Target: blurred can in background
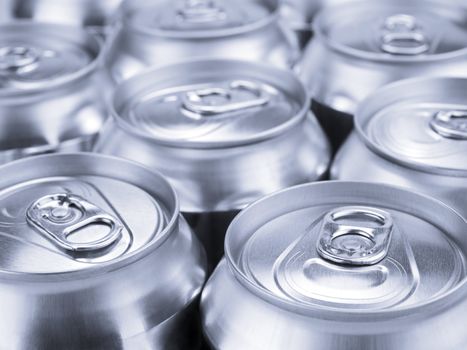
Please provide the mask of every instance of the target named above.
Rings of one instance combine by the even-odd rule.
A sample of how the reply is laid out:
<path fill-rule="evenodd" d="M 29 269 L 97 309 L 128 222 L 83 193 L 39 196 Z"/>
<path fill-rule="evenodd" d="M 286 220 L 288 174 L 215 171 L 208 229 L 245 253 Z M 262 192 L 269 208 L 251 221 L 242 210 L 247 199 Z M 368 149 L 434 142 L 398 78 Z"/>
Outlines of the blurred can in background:
<path fill-rule="evenodd" d="M 159 171 L 167 177 L 180 196 L 182 211 L 205 245 L 211 265 L 215 265 L 223 254 L 224 238 L 227 226 L 240 209 L 264 195 L 292 185 L 321 179 L 326 172 L 330 161 L 330 155 L 328 143 L 316 119 L 309 111 L 309 102 L 304 87 L 291 71 L 278 69 L 249 62 L 226 60 L 195 60 L 150 71 L 128 80 L 118 87 L 113 98 L 112 117 L 104 127 L 95 147 L 95 151 L 135 160 Z"/>
<path fill-rule="evenodd" d="M 456 2 L 448 2 L 416 0 L 409 1 L 395 0 L 383 0 L 379 1 L 359 1 L 329 8 L 320 13 L 314 23 L 314 38 L 306 50 L 298 69 L 313 98 L 313 109 L 328 134 L 336 150 L 351 130 L 353 123 L 352 118 L 359 103 L 376 89 L 391 82 L 406 78 L 426 76 L 467 76 L 467 7 L 456 6 Z"/>
<path fill-rule="evenodd" d="M 42 22 L 81 26 L 86 27 L 96 33 L 102 35 L 108 34 L 110 26 L 116 17 L 117 10 L 122 0 L 1 0 L 0 8 L 3 12 L 2 20 L 28 19 L 38 22 Z"/>
<path fill-rule="evenodd" d="M 406 187 L 437 197 L 450 205 L 467 218 L 467 79 L 453 78 L 422 78 L 395 83 L 378 91 L 365 101 L 358 110 L 355 119 L 355 130 L 340 150 L 332 167 L 332 178 L 340 180 L 383 182 Z"/>
<path fill-rule="evenodd" d="M 122 3 L 120 16 L 121 22 L 115 36 L 106 51 L 105 59 L 111 81 L 119 82 L 132 76 L 151 66 L 167 65 L 178 61 L 196 58 L 216 58 L 239 59 L 283 67 L 291 67 L 299 58 L 298 44 L 292 32 L 282 27 L 279 20 L 279 0 L 155 0 L 129 0 Z"/>
<path fill-rule="evenodd" d="M 467 335 L 463 321 L 467 310 L 467 285 L 466 268 L 467 248 L 466 221 L 453 210 L 439 201 L 401 189 L 380 184 L 335 182 L 301 185 L 281 192 L 257 202 L 238 215 L 229 228 L 226 239 L 226 256 L 217 267 L 203 291 L 201 304 L 204 330 L 213 349 L 232 350 L 281 350 L 286 349 L 355 350 L 370 349 L 403 350 L 423 349 L 430 350 L 459 350 L 467 348 Z"/>
<path fill-rule="evenodd" d="M 100 83 L 99 64 L 101 48 L 100 42 L 97 38 L 81 28 L 50 24 L 41 24 L 30 22 L 19 22 L 0 25 L 0 164 L 19 158 L 41 153 L 90 150 L 96 134 L 102 125 L 106 115 L 100 96 Z"/>
<path fill-rule="evenodd" d="M 0 168 L 1 235 L 0 290 L 0 334 L 3 348 L 15 350 L 44 349 L 197 349 L 200 338 L 199 325 L 197 320 L 198 298 L 205 279 L 206 258 L 202 247 L 179 212 L 176 195 L 169 183 L 161 176 L 135 163 L 99 155 L 81 153 L 40 156 L 16 161 Z"/>

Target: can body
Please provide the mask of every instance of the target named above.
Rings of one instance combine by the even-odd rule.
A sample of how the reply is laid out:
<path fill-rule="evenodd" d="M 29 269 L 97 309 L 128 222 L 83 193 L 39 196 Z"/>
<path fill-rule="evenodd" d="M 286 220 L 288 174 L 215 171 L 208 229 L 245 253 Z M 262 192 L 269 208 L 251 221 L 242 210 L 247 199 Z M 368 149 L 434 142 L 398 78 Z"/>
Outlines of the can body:
<path fill-rule="evenodd" d="M 329 160 L 329 147 L 323 133 L 313 115 L 309 113 L 306 94 L 301 85 L 291 72 L 241 61 L 219 60 L 198 60 L 154 70 L 131 79 L 117 88 L 114 98 L 114 116 L 104 127 L 96 144 L 95 151 L 135 160 L 166 175 L 177 190 L 181 198 L 181 209 L 206 245 L 211 266 L 214 267 L 223 253 L 223 243 L 226 227 L 238 211 L 257 198 L 293 184 L 319 180 L 326 173 Z"/>
<path fill-rule="evenodd" d="M 170 64 L 189 59 L 209 58 L 239 59 L 261 63 L 266 63 L 280 67 L 291 67 L 298 59 L 298 48 L 291 32 L 280 25 L 277 12 L 278 4 L 274 1 L 243 2 L 231 3 L 223 0 L 194 2 L 183 0 L 168 4 L 161 9 L 154 7 L 156 3 L 137 1 L 129 1 L 122 5 L 121 16 L 122 20 L 115 36 L 111 41 L 106 51 L 105 60 L 110 80 L 115 83 L 131 77 L 149 67 Z M 189 25 L 186 29 L 178 19 L 174 19 L 174 23 L 166 24 L 162 18 L 153 19 L 143 22 L 139 17 L 166 11 L 166 16 L 170 18 L 180 11 L 179 7 L 191 14 Z M 196 17 L 225 7 L 231 11 L 224 14 L 226 20 L 207 19 L 201 20 Z M 261 9 L 261 14 L 243 23 L 243 18 L 248 18 L 247 13 L 242 15 L 240 11 L 246 11 L 252 7 Z M 235 25 L 229 25 L 229 15 L 235 16 Z"/>
<path fill-rule="evenodd" d="M 467 345 L 467 339 L 461 325 L 449 324 L 448 319 L 462 319 L 467 306 L 465 299 L 466 287 L 464 274 L 456 275 L 454 284 L 442 285 L 447 288 L 441 295 L 419 294 L 425 282 L 430 285 L 450 275 L 453 271 L 449 269 L 433 278 L 428 270 L 436 271 L 441 260 L 458 259 L 445 250 L 436 237 L 439 231 L 430 229 L 422 234 L 422 241 L 418 241 L 419 230 L 397 231 L 404 223 L 421 224 L 403 218 L 402 212 L 441 225 L 445 233 L 449 232 L 457 246 L 453 251 L 465 251 L 464 219 L 440 202 L 392 187 L 365 183 L 327 182 L 296 187 L 275 194 L 257 202 L 239 214 L 230 227 L 226 241 L 226 255 L 209 280 L 203 292 L 201 305 L 204 331 L 213 349 L 281 349 L 288 347 L 295 349 L 351 350 L 364 349 L 411 349 L 416 348 L 461 350 Z M 326 230 L 340 229 L 338 241 L 347 235 L 345 230 L 362 225 L 372 231 L 374 215 L 384 209 L 388 220 L 380 233 L 390 226 L 393 231 L 386 254 L 393 257 L 359 265 L 358 258 L 351 254 L 346 263 L 329 261 L 325 254 L 314 251 L 321 247 L 322 239 L 327 240 Z M 388 268 L 385 281 L 374 278 L 368 271 L 377 271 L 379 265 L 389 267 L 398 254 L 401 262 L 400 270 Z M 431 267 L 423 268 L 418 262 L 427 260 L 423 252 L 427 245 L 431 246 L 430 258 L 439 258 Z M 360 239 L 355 230 L 347 242 L 355 254 L 362 246 L 355 248 Z M 435 338 L 429 335 L 440 328 L 448 327 L 449 331 Z M 410 281 L 417 269 L 421 278 L 414 288 Z M 408 299 L 402 300 L 401 294 L 388 292 L 396 285 L 402 294 L 409 293 Z M 337 220 L 332 226 L 320 225 L 320 220 L 328 220 L 332 217 Z M 346 243 L 341 250 L 329 250 L 334 259 L 345 251 Z M 357 220 L 366 209 L 370 222 Z M 400 271 L 406 271 L 408 279 L 398 280 Z M 351 283 L 359 274 L 361 278 L 357 284 Z M 405 261 L 405 254 L 411 259 L 412 265 Z M 376 286 L 387 283 L 388 290 Z M 354 218 L 357 223 L 345 228 Z M 339 283 L 339 278 L 345 276 L 345 283 Z M 402 200 L 408 200 L 411 204 L 403 205 Z M 413 250 L 403 250 L 408 244 Z M 350 215 L 346 220 L 341 215 Z M 376 283 L 363 283 L 370 280 Z"/>
<path fill-rule="evenodd" d="M 316 18 L 314 25 L 314 37 L 305 51 L 297 68 L 314 101 L 332 110 L 349 115 L 354 115 L 359 104 L 375 90 L 390 83 L 403 79 L 432 76 L 463 76 L 467 43 L 467 28 L 464 20 L 465 8 L 454 2 L 398 1 L 384 1 L 378 1 L 349 3 L 324 9 Z M 428 28 L 443 27 L 450 35 L 444 37 Z M 340 145 L 348 132 L 333 140 L 333 144 Z M 356 19 L 355 24 L 351 24 L 346 19 L 351 17 Z M 325 112 L 320 119 L 328 118 Z M 344 130 L 348 127 L 335 127 Z M 404 46 L 405 39 L 408 46 Z"/>
<path fill-rule="evenodd" d="M 461 214 L 467 218 L 467 177 L 464 167 L 463 155 L 467 144 L 461 132 L 465 113 L 465 100 L 461 93 L 454 92 L 467 86 L 465 79 L 434 78 L 432 79 L 414 79 L 390 85 L 376 92 L 363 103 L 356 116 L 356 129 L 342 147 L 335 159 L 331 171 L 332 179 L 341 180 L 388 183 L 408 188 L 438 198 L 457 210 Z M 438 121 L 437 116 L 449 111 L 455 111 L 449 119 Z M 439 131 L 436 125 L 440 125 L 445 128 Z M 364 164 L 364 170 L 358 164 Z M 457 135 L 446 134 L 457 132 Z M 431 103 L 434 107 L 428 108 Z"/>
<path fill-rule="evenodd" d="M 26 237 L 18 242 L 8 228 L 2 238 L 5 249 L 2 254 L 9 256 L 9 262 L 2 265 L 0 275 L 2 310 L 9 310 L 1 320 L 2 349 L 45 349 L 56 348 L 79 349 L 136 349 L 197 349 L 200 344 L 198 313 L 198 297 L 205 278 L 205 255 L 203 249 L 178 211 L 176 196 L 169 185 L 161 176 L 130 162 L 91 154 L 66 154 L 41 156 L 18 161 L 2 167 L 2 189 L 13 189 L 1 199 L 5 208 L 17 207 L 15 215 L 5 219 L 19 236 Z M 101 229 L 108 226 L 111 231 L 104 237 Z M 142 210 L 148 215 L 140 217 Z"/>
<path fill-rule="evenodd" d="M 113 21 L 122 0 L 106 0 L 100 1 L 84 0 L 68 0 L 64 1 L 44 0 L 34 1 L 36 0 L 9 0 L 2 2 L 6 8 L 4 13 L 9 20 L 20 20 L 25 19 L 45 23 L 53 23 L 85 27 L 100 35 L 104 35 L 110 30 L 110 26 Z"/>
<path fill-rule="evenodd" d="M 101 95 L 102 78 L 98 64 L 101 50 L 100 42 L 92 35 L 80 28 L 50 24 L 44 24 L 20 22 L 0 25 L 0 114 L 2 118 L 2 132 L 0 136 L 0 164 L 20 158 L 40 153 L 90 151 L 96 135 L 106 118 L 105 108 Z"/>

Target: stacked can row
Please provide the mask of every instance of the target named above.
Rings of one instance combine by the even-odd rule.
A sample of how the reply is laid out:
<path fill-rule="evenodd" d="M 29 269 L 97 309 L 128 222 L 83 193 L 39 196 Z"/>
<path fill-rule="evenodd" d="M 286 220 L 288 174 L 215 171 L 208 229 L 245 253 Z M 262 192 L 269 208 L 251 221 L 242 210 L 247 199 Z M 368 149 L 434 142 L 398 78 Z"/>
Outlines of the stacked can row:
<path fill-rule="evenodd" d="M 410 349 L 414 348 L 460 350 L 467 346 L 467 340 L 462 321 L 467 308 L 467 222 L 467 95 L 467 8 L 460 3 L 424 0 L 337 1 L 333 4 L 293 1 L 280 4 L 275 0 L 238 0 L 124 1 L 116 11 L 119 1 L 71 1 L 60 8 L 55 1 L 2 1 L 0 32 L 0 115 L 3 125 L 0 148 L 0 169 L 1 283 L 0 349 L 41 349 L 197 349 L 201 344 L 201 332 L 212 349 Z"/>

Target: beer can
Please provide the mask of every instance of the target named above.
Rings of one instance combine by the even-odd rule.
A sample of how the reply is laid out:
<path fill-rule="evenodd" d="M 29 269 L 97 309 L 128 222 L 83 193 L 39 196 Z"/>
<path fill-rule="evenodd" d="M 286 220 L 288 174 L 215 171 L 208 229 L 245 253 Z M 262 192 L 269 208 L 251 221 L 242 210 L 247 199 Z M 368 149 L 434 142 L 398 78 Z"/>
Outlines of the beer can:
<path fill-rule="evenodd" d="M 96 134 L 105 120 L 106 115 L 104 106 L 99 97 L 99 85 L 100 81 L 98 63 L 100 59 L 101 45 L 97 38 L 80 28 L 51 24 L 42 24 L 25 22 L 0 25 L 0 115 L 2 119 L 2 129 L 0 135 L 0 164 L 19 158 L 41 153 L 79 151 L 90 150 Z"/>
<path fill-rule="evenodd" d="M 195 349 L 200 335 L 196 321 L 197 300 L 205 278 L 205 258 L 204 251 L 180 213 L 175 192 L 162 176 L 132 162 L 104 156 L 82 153 L 46 155 L 20 160 L 1 167 L 0 176 L 1 227 L 0 248 L 2 258 L 0 262 L 0 326 L 1 347 L 7 349 Z"/>
<path fill-rule="evenodd" d="M 111 108 L 112 117 L 101 131 L 94 151 L 134 160 L 159 171 L 168 178 L 180 196 L 181 209 L 207 248 L 208 257 L 212 267 L 222 256 L 225 231 L 232 218 L 245 206 L 264 195 L 292 185 L 321 179 L 327 170 L 330 159 L 328 142 L 315 118 L 309 111 L 309 102 L 304 87 L 291 71 L 244 61 L 220 60 L 195 60 L 148 71 L 121 84 L 116 90 Z"/>
<path fill-rule="evenodd" d="M 11 20 L 20 19 L 27 19 L 32 21 L 85 27 L 97 34 L 104 35 L 109 32 L 111 25 L 116 18 L 118 8 L 122 0 L 64 0 L 60 1 L 54 0 L 2 0 L 3 6 L 7 7 L 5 15 Z"/>
<path fill-rule="evenodd" d="M 298 186 L 275 194 L 257 202 L 238 215 L 229 228 L 226 240 L 226 255 L 209 280 L 203 292 L 201 302 L 204 331 L 213 349 L 232 350 L 281 350 L 285 349 L 356 350 L 369 349 L 402 350 L 422 349 L 429 350 L 461 350 L 467 348 L 467 335 L 464 322 L 467 306 L 466 262 L 467 255 L 466 221 L 442 202 L 398 188 L 379 184 L 339 182 L 324 182 Z"/>
<path fill-rule="evenodd" d="M 278 0 L 173 0 L 158 1 L 138 0 L 129 0 L 122 3 L 119 28 L 106 50 L 105 60 L 108 67 L 109 79 L 113 82 L 120 82 L 151 66 L 167 65 L 179 61 L 197 58 L 215 58 L 238 59 L 282 67 L 291 67 L 299 58 L 298 45 L 292 32 L 281 25 L 278 14 L 279 8 Z"/>
<path fill-rule="evenodd" d="M 409 188 L 438 198 L 447 203 L 467 218 L 467 95 L 467 79 L 457 78 L 422 78 L 398 82 L 381 89 L 366 100 L 357 111 L 355 121 L 355 130 L 340 150 L 332 168 L 333 179 L 391 183 Z M 364 164 L 364 168 L 354 166 L 358 164 Z"/>
<path fill-rule="evenodd" d="M 376 89 L 389 83 L 406 78 L 433 76 L 467 76 L 467 7 L 458 6 L 455 2 L 416 0 L 386 0 L 376 1 L 368 0 L 355 2 L 327 8 L 318 15 L 314 23 L 314 38 L 306 50 L 298 69 L 313 98 L 313 109 L 330 137 L 335 149 L 339 146 L 352 129 L 352 118 L 359 103 Z"/>

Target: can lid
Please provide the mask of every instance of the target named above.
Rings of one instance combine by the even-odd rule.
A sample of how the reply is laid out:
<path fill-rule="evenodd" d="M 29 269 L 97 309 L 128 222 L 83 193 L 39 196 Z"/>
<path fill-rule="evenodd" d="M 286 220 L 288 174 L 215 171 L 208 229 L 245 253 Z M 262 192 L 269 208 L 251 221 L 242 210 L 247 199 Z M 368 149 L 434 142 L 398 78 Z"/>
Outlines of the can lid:
<path fill-rule="evenodd" d="M 318 310 L 330 312 L 373 312 L 399 310 L 426 304 L 456 289 L 466 278 L 465 264 L 467 252 L 462 241 L 465 230 L 465 221 L 451 209 L 439 202 L 404 190 L 382 185 L 361 183 L 329 182 L 295 187 L 271 196 L 252 205 L 236 218 L 229 229 L 226 241 L 226 254 L 238 277 L 257 293 L 269 300 L 304 310 Z"/>
<path fill-rule="evenodd" d="M 160 31 L 166 34 L 174 34 L 178 33 L 183 36 L 207 35 L 212 36 L 220 35 L 220 31 L 229 30 L 236 30 L 261 21 L 269 17 L 275 12 L 278 5 L 275 0 L 238 0 L 234 1 L 224 0 L 169 0 L 152 2 L 126 2 L 123 7 L 128 14 L 127 18 L 132 27 L 143 30 Z"/>
<path fill-rule="evenodd" d="M 445 78 L 431 78 L 411 80 L 394 84 L 382 89 L 369 98 L 356 113 L 356 124 L 360 134 L 369 146 L 384 156 L 401 163 L 432 172 L 456 172 L 463 176 L 467 175 L 467 102 L 465 96 L 465 92 L 467 88 L 467 79 Z"/>
<path fill-rule="evenodd" d="M 429 60 L 449 54 L 449 55 L 467 48 L 467 28 L 465 20 L 465 11 L 459 11 L 459 6 L 433 2 L 419 1 L 402 1 L 387 0 L 383 1 L 362 1 L 324 10 L 318 17 L 315 23 L 315 32 L 324 37 L 326 41 L 340 51 L 369 60 L 402 61 L 414 61 Z"/>
<path fill-rule="evenodd" d="M 77 75 L 89 69 L 96 60 L 100 51 L 99 41 L 82 29 L 52 24 L 43 24 L 21 21 L 17 23 L 0 25 L 0 92 L 28 90 L 39 88 L 49 87 L 53 82 L 71 79 Z"/>
<path fill-rule="evenodd" d="M 201 60 L 183 63 L 147 72 L 124 83 L 118 88 L 114 97 L 114 107 L 120 121 L 136 132 L 150 138 L 173 145 L 192 147 L 217 147 L 248 142 L 274 134 L 305 116 L 308 102 L 304 88 L 290 72 L 264 67 L 251 63 L 226 60 Z"/>
<path fill-rule="evenodd" d="M 84 154 L 69 155 L 53 155 L 31 158 L 11 163 L 2 169 L 2 180 L 0 186 L 0 245 L 2 249 L 2 258 L 0 262 L 0 275 L 26 275 L 59 274 L 85 270 L 89 271 L 121 260 L 142 251 L 164 238 L 174 216 L 178 215 L 177 203 L 172 189 L 162 177 L 132 163 L 107 157 Z M 122 177 L 111 174 L 126 173 Z"/>

